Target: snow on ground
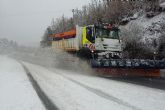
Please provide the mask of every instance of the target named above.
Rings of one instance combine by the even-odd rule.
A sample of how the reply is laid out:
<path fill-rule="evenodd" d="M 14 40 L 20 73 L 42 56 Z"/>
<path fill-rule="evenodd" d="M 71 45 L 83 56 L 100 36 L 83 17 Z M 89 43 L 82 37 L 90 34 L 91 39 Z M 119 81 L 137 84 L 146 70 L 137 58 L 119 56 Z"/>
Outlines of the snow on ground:
<path fill-rule="evenodd" d="M 132 107 L 126 106 L 118 103 L 112 100 L 108 100 L 104 98 L 99 96 L 79 85 L 54 72 L 52 72 L 40 66 L 39 66 L 32 64 L 26 63 L 24 62 L 25 65 L 29 70 L 34 78 L 38 83 L 43 90 L 48 96 L 56 105 L 60 110 L 124 110 L 134 109 Z"/>
<path fill-rule="evenodd" d="M 165 92 L 162 90 L 149 88 L 147 87 L 121 82 L 109 80 L 106 79 L 93 76 L 89 76 L 78 74 L 76 73 L 63 70 L 55 69 L 50 69 L 48 70 L 40 66 L 34 65 L 35 64 L 24 63 L 26 66 L 30 71 L 35 79 L 36 79 L 43 90 L 48 96 L 60 109 L 65 110 L 119 110 L 123 109 L 152 110 L 164 110 L 165 100 Z"/>
<path fill-rule="evenodd" d="M 24 70 L 20 64 L 14 60 L 6 57 L 4 56 L 0 56 L 0 110 L 45 110 L 45 109 L 37 95 L 30 82 Z"/>
<path fill-rule="evenodd" d="M 104 92 L 104 93 L 117 98 L 125 102 L 130 104 L 130 105 L 134 106 L 143 110 L 164 110 L 165 100 L 165 91 L 157 89 L 151 88 L 146 87 L 138 85 L 127 83 L 115 81 L 103 78 L 96 77 L 92 76 L 87 76 L 75 73 L 66 71 L 60 70 L 55 69 L 56 72 L 70 79 L 80 83 L 81 84 L 102 92 Z"/>

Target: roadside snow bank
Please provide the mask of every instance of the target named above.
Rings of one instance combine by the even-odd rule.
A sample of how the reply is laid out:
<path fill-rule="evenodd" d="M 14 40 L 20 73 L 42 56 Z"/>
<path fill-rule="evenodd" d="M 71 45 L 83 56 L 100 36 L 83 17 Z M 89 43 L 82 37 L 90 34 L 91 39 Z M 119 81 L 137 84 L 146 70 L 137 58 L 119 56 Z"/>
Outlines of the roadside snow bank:
<path fill-rule="evenodd" d="M 6 57 L 4 56 L 0 56 L 0 109 L 3 110 L 45 110 L 45 109 L 37 95 L 30 82 L 24 70 L 20 64 L 14 60 Z"/>

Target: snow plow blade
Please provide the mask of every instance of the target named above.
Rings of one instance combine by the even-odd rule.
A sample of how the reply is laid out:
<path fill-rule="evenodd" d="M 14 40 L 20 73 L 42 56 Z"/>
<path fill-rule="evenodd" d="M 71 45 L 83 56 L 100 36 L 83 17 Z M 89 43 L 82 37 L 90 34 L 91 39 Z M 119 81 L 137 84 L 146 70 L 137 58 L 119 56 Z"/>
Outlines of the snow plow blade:
<path fill-rule="evenodd" d="M 163 60 L 149 60 L 133 59 L 93 59 L 92 58 L 91 63 L 92 68 L 122 68 L 137 69 L 165 69 L 165 61 Z"/>
<path fill-rule="evenodd" d="M 105 77 L 158 77 L 156 78 L 161 77 L 160 73 L 160 69 L 131 69 L 115 68 L 95 68 L 95 69 L 97 73 L 97 75 Z"/>
<path fill-rule="evenodd" d="M 96 69 L 97 71 L 98 72 L 105 76 L 138 76 L 155 77 L 160 77 L 160 69 L 165 69 L 165 61 L 161 60 L 149 60 L 133 59 L 93 59 L 92 58 L 91 63 L 92 68 Z"/>

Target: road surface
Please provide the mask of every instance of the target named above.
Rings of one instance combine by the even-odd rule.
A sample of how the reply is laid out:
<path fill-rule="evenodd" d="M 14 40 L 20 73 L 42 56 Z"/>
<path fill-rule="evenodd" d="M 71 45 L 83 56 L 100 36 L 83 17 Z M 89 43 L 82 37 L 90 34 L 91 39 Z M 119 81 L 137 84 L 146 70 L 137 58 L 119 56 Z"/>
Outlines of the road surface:
<path fill-rule="evenodd" d="M 78 72 L 66 70 L 63 70 L 58 68 L 46 67 L 34 64 L 29 63 L 24 61 L 17 61 L 7 57 L 0 56 L 0 73 L 1 77 L 0 84 L 1 89 L 0 94 L 1 98 L 0 101 L 0 108 L 3 110 L 10 110 L 11 108 L 14 110 L 23 110 L 21 109 L 28 110 L 30 109 L 35 110 L 164 110 L 165 101 L 165 91 L 162 89 L 158 89 L 136 84 L 128 82 L 109 79 L 86 74 L 84 73 L 85 71 Z M 18 85 L 16 87 L 15 83 Z"/>

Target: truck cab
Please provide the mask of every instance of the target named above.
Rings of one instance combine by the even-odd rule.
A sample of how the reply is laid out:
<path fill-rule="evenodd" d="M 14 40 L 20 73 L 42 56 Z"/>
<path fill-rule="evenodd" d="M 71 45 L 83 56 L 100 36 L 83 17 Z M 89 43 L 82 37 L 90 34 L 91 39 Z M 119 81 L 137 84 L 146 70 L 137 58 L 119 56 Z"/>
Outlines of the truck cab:
<path fill-rule="evenodd" d="M 99 55 L 108 55 L 106 54 L 110 55 L 110 53 L 113 57 L 113 55 L 117 55 L 121 53 L 122 49 L 121 48 L 121 42 L 119 34 L 119 31 L 118 27 L 116 27 L 108 25 L 98 25 L 100 26 L 94 25 L 90 25 L 83 28 L 83 46 L 88 48 L 93 52 L 98 54 Z"/>

